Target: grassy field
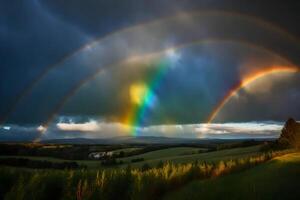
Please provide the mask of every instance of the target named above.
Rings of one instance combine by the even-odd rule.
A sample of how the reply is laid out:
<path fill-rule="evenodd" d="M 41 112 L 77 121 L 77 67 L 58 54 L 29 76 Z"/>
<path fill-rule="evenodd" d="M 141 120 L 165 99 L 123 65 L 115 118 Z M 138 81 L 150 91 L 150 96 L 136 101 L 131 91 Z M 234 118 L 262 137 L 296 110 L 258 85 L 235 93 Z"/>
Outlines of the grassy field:
<path fill-rule="evenodd" d="M 239 173 L 235 173 L 219 178 L 192 182 L 178 191 L 172 193 L 166 196 L 165 200 L 184 199 L 252 199 L 299 199 L 300 197 L 299 183 L 300 177 L 300 153 L 293 153 L 278 157 L 266 163 L 257 166 L 253 168 Z"/>
<path fill-rule="evenodd" d="M 140 158 L 144 158 L 144 161 L 135 163 L 131 163 L 131 167 L 139 167 L 146 163 L 151 166 L 155 166 L 161 162 L 171 162 L 177 164 L 186 163 L 196 161 L 217 162 L 221 160 L 226 160 L 235 159 L 243 157 L 247 157 L 259 154 L 260 146 L 254 146 L 250 147 L 247 147 L 230 149 L 218 151 L 209 152 L 205 153 L 195 153 L 200 150 L 206 150 L 204 149 L 195 148 L 189 147 L 184 147 L 172 148 L 161 150 L 154 151 L 143 154 L 125 158 L 121 159 L 125 164 L 124 166 L 130 163 L 132 159 Z M 195 152 L 193 154 L 190 152 Z"/>
<path fill-rule="evenodd" d="M 180 156 L 193 154 L 197 153 L 201 150 L 207 150 L 205 149 L 198 148 L 192 147 L 173 147 L 175 148 L 170 148 L 148 152 L 143 154 L 133 156 L 122 159 L 120 160 L 126 161 L 124 162 L 129 161 L 132 159 L 143 157 L 146 160 L 150 160 L 160 158 L 171 157 L 176 156 Z"/>
<path fill-rule="evenodd" d="M 153 167 L 157 165 L 162 162 L 171 162 L 175 164 L 189 163 L 190 162 L 196 161 L 217 162 L 221 160 L 227 160 L 234 159 L 251 156 L 259 154 L 260 146 L 251 146 L 253 147 L 236 148 L 224 150 L 203 153 L 199 153 L 199 151 L 205 151 L 206 149 L 190 147 L 177 147 L 159 150 L 157 150 L 142 154 L 123 158 L 118 160 L 122 160 L 125 164 L 114 166 L 122 168 L 127 167 L 129 163 L 133 167 L 141 167 L 146 163 Z M 75 161 L 80 165 L 84 165 L 91 169 L 95 169 L 104 168 L 101 165 L 101 161 L 97 160 L 67 160 L 55 158 L 47 157 L 25 156 L 0 156 L 0 158 L 5 158 L 9 157 L 18 158 L 27 158 L 33 160 L 45 160 L 53 162 L 60 162 Z M 144 161 L 133 163 L 131 161 L 132 159 L 136 159 L 139 158 L 143 158 Z M 130 151 L 131 149 L 127 149 Z"/>
<path fill-rule="evenodd" d="M 238 159 L 225 161 L 222 160 L 215 163 L 205 163 L 197 162 L 177 165 L 168 163 L 159 168 L 154 168 L 145 170 L 129 168 L 124 169 L 74 170 L 58 170 L 48 169 L 42 170 L 7 167 L 0 167 L 0 199 L 29 199 L 27 200 L 37 199 L 123 199 L 149 200 L 156 199 L 160 199 L 179 189 L 183 188 L 194 180 L 207 180 L 211 179 L 228 174 L 240 172 L 261 164 L 275 157 L 288 153 L 289 152 L 267 152 L 246 158 L 242 157 Z M 194 190 L 188 193 L 198 193 Z M 239 184 L 247 184 L 245 181 Z M 285 159 L 281 159 L 286 163 Z"/>

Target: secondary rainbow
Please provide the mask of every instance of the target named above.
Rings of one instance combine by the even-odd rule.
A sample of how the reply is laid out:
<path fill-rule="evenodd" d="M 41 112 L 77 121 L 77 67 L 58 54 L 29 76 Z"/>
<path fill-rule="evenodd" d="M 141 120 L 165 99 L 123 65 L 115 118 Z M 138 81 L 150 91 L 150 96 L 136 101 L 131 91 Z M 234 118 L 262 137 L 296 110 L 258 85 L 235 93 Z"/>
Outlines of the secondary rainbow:
<path fill-rule="evenodd" d="M 300 68 L 293 66 L 270 66 L 272 67 L 265 68 L 254 72 L 247 75 L 231 89 L 217 105 L 210 115 L 208 119 L 207 123 L 212 123 L 224 106 L 228 103 L 231 98 L 237 94 L 240 90 L 258 79 L 259 79 L 268 75 L 276 73 L 293 73 L 300 72 Z"/>
<path fill-rule="evenodd" d="M 153 102 L 154 98 L 154 94 L 153 90 L 157 90 L 159 81 L 158 80 L 162 78 L 166 71 L 168 63 L 166 57 L 159 62 L 157 62 L 156 66 L 152 66 L 158 68 L 157 73 L 153 78 L 148 85 L 147 90 L 142 98 L 144 103 L 129 109 L 131 110 L 128 113 L 122 121 L 125 124 L 129 125 L 130 132 L 137 135 L 138 126 L 141 122 L 141 117 L 136 116 L 143 110 L 144 115 L 146 114 L 147 106 L 151 105 L 151 101 Z M 125 60 L 121 61 L 117 64 L 107 66 L 103 68 L 99 68 L 95 73 L 82 80 L 71 89 L 55 107 L 51 113 L 50 112 L 48 119 L 41 125 L 47 129 L 48 125 L 53 121 L 55 117 L 61 110 L 69 99 L 84 85 L 101 73 L 106 69 L 110 67 L 116 67 L 122 64 L 129 62 L 139 62 L 146 59 L 151 61 L 153 58 L 162 57 L 167 53 L 169 49 L 164 49 L 161 51 L 157 52 L 139 56 L 130 57 Z M 226 42 L 240 44 L 266 52 L 273 56 L 277 57 L 292 66 L 293 64 L 286 58 L 273 52 L 270 50 L 258 45 L 255 45 L 246 41 L 240 40 L 229 40 L 213 38 L 206 39 L 197 41 L 186 44 L 175 46 L 170 50 L 176 51 L 179 49 L 187 47 L 192 45 L 208 43 Z M 145 106 L 142 110 L 143 104 Z"/>
<path fill-rule="evenodd" d="M 263 27 L 266 27 L 273 31 L 283 35 L 283 36 L 297 44 L 300 43 L 299 39 L 285 30 L 267 21 L 265 21 L 255 16 L 248 15 L 240 13 L 224 11 L 214 10 L 209 11 L 197 11 L 183 12 L 179 13 L 174 16 L 169 16 L 151 21 L 143 22 L 134 26 L 124 28 L 108 34 L 102 37 L 97 38 L 93 41 L 86 44 L 74 51 L 69 53 L 61 58 L 58 62 L 48 66 L 36 77 L 20 92 L 12 103 L 7 110 L 9 110 L 2 116 L 0 116 L 0 124 L 4 124 L 13 113 L 17 107 L 24 98 L 31 93 L 34 87 L 39 84 L 42 79 L 47 76 L 50 71 L 61 66 L 61 64 L 65 62 L 78 54 L 83 51 L 90 48 L 111 37 L 120 34 L 131 31 L 134 31 L 147 26 L 150 25 L 167 22 L 169 20 L 185 17 L 199 16 L 236 16 L 244 19 L 259 25 Z"/>

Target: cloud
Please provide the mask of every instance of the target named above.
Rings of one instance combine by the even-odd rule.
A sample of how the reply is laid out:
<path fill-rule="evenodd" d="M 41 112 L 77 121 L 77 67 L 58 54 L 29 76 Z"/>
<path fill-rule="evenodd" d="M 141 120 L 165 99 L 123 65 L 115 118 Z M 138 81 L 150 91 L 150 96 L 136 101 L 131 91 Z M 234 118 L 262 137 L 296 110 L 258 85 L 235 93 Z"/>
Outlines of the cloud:
<path fill-rule="evenodd" d="M 93 132 L 100 131 L 101 129 L 101 124 L 100 124 L 95 121 L 88 121 L 90 122 L 80 123 L 57 123 L 57 125 L 56 125 L 59 130 L 66 131 L 72 131 Z"/>
<path fill-rule="evenodd" d="M 156 136 L 184 138 L 207 138 L 205 139 L 214 138 L 237 138 L 274 138 L 278 137 L 282 128 L 283 123 L 279 122 L 272 122 L 269 121 L 265 122 L 255 122 L 233 123 L 224 123 L 208 124 L 204 123 L 198 124 L 185 124 L 163 125 L 155 125 L 143 127 L 135 127 L 137 132 L 137 136 Z M 96 121 L 90 121 L 83 123 L 56 123 L 57 131 L 67 134 L 67 132 L 75 132 L 77 131 L 82 132 L 82 136 L 86 137 L 101 138 L 107 138 L 128 135 L 132 135 L 132 127 L 119 123 L 106 122 Z M 56 130 L 52 128 L 52 132 Z M 51 135 L 51 129 L 49 133 Z"/>
<path fill-rule="evenodd" d="M 39 132 L 43 133 L 48 130 L 47 129 L 47 128 L 41 125 L 37 127 L 37 129 Z"/>
<path fill-rule="evenodd" d="M 198 133 L 201 138 L 212 138 L 210 137 L 231 138 L 264 137 L 270 137 L 274 138 L 278 137 L 282 128 L 283 124 L 284 123 L 274 122 L 248 122 L 246 123 L 222 123 L 204 124 L 200 124 L 195 127 L 195 131 Z"/>
<path fill-rule="evenodd" d="M 0 141 L 35 141 L 51 139 L 80 138 L 92 138 L 96 139 L 117 137 L 122 136 L 133 136 L 132 130 L 135 129 L 137 133 L 136 136 L 172 137 L 177 138 L 192 138 L 213 139 L 217 138 L 222 139 L 262 138 L 275 138 L 279 137 L 283 124 L 282 122 L 267 121 L 235 123 L 216 123 L 208 124 L 204 123 L 196 124 L 185 124 L 163 125 L 154 125 L 142 127 L 131 127 L 125 124 L 113 122 L 107 122 L 100 119 L 90 119 L 84 122 L 83 123 L 82 118 L 79 122 L 73 119 L 80 119 L 79 117 L 68 117 L 64 116 L 59 118 L 64 119 L 64 122 L 56 122 L 46 127 L 36 125 L 32 126 L 22 126 L 11 124 L 0 127 Z"/>
<path fill-rule="evenodd" d="M 286 40 L 281 39 L 280 34 L 259 25 L 243 18 L 224 14 L 213 15 L 193 15 L 179 16 L 151 23 L 117 32 L 87 46 L 58 64 L 55 69 L 49 71 L 28 94 L 16 109 L 10 123 L 43 123 L 68 97 L 76 93 L 75 88 L 88 77 L 94 77 L 98 69 L 106 75 L 97 78 L 104 78 L 100 85 L 92 85 L 97 94 L 95 98 L 88 98 L 84 95 L 63 114 L 70 113 L 76 115 L 93 114 L 104 117 L 120 119 L 128 107 L 128 87 L 134 81 L 149 84 L 155 79 L 155 69 L 149 69 L 147 64 L 136 63 L 135 67 L 130 69 L 122 62 L 130 57 L 138 57 L 146 54 L 158 52 L 173 47 L 189 44 L 209 38 L 218 38 L 228 40 L 239 40 L 234 43 L 218 41 L 215 43 L 195 44 L 198 48 L 186 47 L 183 53 L 179 50 L 168 50 L 167 57 L 171 60 L 175 61 L 178 66 L 169 70 L 162 84 L 159 88 L 156 96 L 160 101 L 160 106 L 154 111 L 156 115 L 152 117 L 147 125 L 167 123 L 169 117 L 173 117 L 172 121 L 176 123 L 195 123 L 199 121 L 204 121 L 212 107 L 222 96 L 238 78 L 236 72 L 243 60 L 250 57 L 255 60 L 261 57 L 269 61 L 278 61 L 271 55 L 254 46 L 238 41 L 245 40 L 251 43 L 254 38 L 260 39 L 259 45 L 282 50 L 282 46 L 286 47 Z M 48 18 L 55 26 L 57 18 Z M 255 30 L 259 28 L 260 32 L 249 33 L 248 29 Z M 52 59 L 51 64 L 55 63 L 58 59 Z M 84 38 L 79 31 L 78 38 Z M 70 30 L 79 26 L 70 26 Z M 33 105 L 40 109 L 32 109 Z M 187 105 L 190 112 L 185 111 Z M 60 48 L 50 48 L 55 51 Z M 52 37 L 59 39 L 56 34 Z M 44 40 L 48 47 L 48 40 Z M 32 114 L 28 118 L 28 112 Z M 281 40 L 274 43 L 276 39 Z M 40 44 L 38 41 L 33 44 Z M 57 44 L 64 44 L 64 41 Z M 61 29 L 52 29 L 56 31 Z M 48 58 L 47 54 L 43 56 Z"/>
<path fill-rule="evenodd" d="M 40 131 L 36 130 L 39 128 L 36 126 L 23 126 L 12 124 L 6 124 L 8 125 L 0 126 L 0 141 L 34 141 L 41 136 L 41 135 Z"/>
<path fill-rule="evenodd" d="M 221 122 L 232 121 L 239 122 L 256 120 L 257 121 L 267 121 L 265 120 L 283 121 L 291 117 L 298 119 L 300 118 L 298 110 L 300 109 L 299 98 L 300 74 L 291 74 L 280 73 L 264 77 L 255 82 L 251 84 L 246 88 L 239 90 L 237 98 L 231 98 L 218 114 L 214 122 Z"/>
<path fill-rule="evenodd" d="M 4 130 L 8 130 L 8 131 L 12 128 L 9 126 L 4 126 L 3 128 Z"/>

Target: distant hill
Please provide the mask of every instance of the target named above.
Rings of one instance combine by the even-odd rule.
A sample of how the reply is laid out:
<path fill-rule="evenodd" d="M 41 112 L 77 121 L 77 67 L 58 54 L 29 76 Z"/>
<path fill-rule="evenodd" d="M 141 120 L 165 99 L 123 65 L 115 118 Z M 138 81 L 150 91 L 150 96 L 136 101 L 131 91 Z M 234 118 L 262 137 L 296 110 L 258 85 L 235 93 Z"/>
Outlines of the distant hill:
<path fill-rule="evenodd" d="M 102 139 L 94 139 L 80 138 L 62 139 L 44 140 L 40 142 L 43 143 L 51 143 L 58 144 L 56 143 L 73 144 L 171 144 L 192 143 L 196 143 L 200 142 L 203 143 L 207 143 L 208 140 L 193 139 L 181 138 L 176 138 L 160 137 L 156 137 L 148 136 L 150 137 L 144 136 L 146 137 L 140 136 L 136 137 L 130 136 L 125 136 L 121 137 L 117 137 Z"/>
<path fill-rule="evenodd" d="M 291 118 L 287 120 L 282 130 L 282 132 L 280 138 L 279 137 L 278 142 L 282 145 L 290 146 L 298 148 L 300 148 L 300 123 L 297 122 L 293 119 Z"/>
<path fill-rule="evenodd" d="M 241 141 L 250 141 L 248 140 L 255 141 L 265 141 L 261 139 L 207 139 L 179 138 L 162 137 L 146 136 L 140 136 L 136 137 L 130 136 L 121 136 L 123 137 L 118 137 L 103 139 L 93 139 L 81 138 L 59 139 L 47 140 L 43 140 L 39 143 L 48 144 L 108 144 L 106 145 L 113 144 L 217 144 L 234 142 Z M 273 139 L 268 139 L 271 140 Z"/>

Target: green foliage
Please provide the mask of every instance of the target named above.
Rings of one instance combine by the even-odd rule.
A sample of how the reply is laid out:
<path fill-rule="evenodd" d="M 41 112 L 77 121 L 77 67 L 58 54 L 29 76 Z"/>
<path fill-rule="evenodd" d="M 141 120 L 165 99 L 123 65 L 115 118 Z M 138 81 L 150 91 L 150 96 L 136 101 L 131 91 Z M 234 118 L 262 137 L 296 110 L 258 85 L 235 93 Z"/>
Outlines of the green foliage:
<path fill-rule="evenodd" d="M 254 166 L 286 152 L 268 152 L 268 153 L 241 159 L 221 161 L 216 163 L 196 162 L 185 164 L 178 164 L 166 163 L 158 168 L 151 168 L 145 165 L 142 169 L 136 169 L 129 167 L 125 169 L 89 170 L 30 170 L 11 168 L 0 168 L 0 178 L 1 194 L 4 199 L 28 199 L 32 200 L 37 199 L 108 199 L 156 199 L 160 198 L 168 192 L 174 190 L 194 180 L 198 180 L 207 178 L 220 176 L 227 173 L 240 170 Z"/>
<path fill-rule="evenodd" d="M 164 199 L 169 200 L 186 200 L 209 199 L 214 200 L 225 199 L 241 199 L 245 200 L 262 199 L 299 199 L 300 195 L 299 185 L 300 169 L 300 152 L 296 153 L 290 153 L 276 158 L 270 161 L 257 166 L 248 170 L 241 171 L 240 173 L 233 173 L 216 179 L 196 180 L 189 183 L 183 187 L 166 195 Z M 270 153 L 269 155 L 265 154 L 266 158 L 263 159 L 269 159 L 274 153 Z"/>
<path fill-rule="evenodd" d="M 289 142 L 286 138 L 281 138 L 279 141 L 277 138 L 277 140 L 269 142 L 264 142 L 266 143 L 261 146 L 260 151 L 264 152 L 280 150 L 283 150 L 287 149 L 292 148 L 292 147 Z"/>

